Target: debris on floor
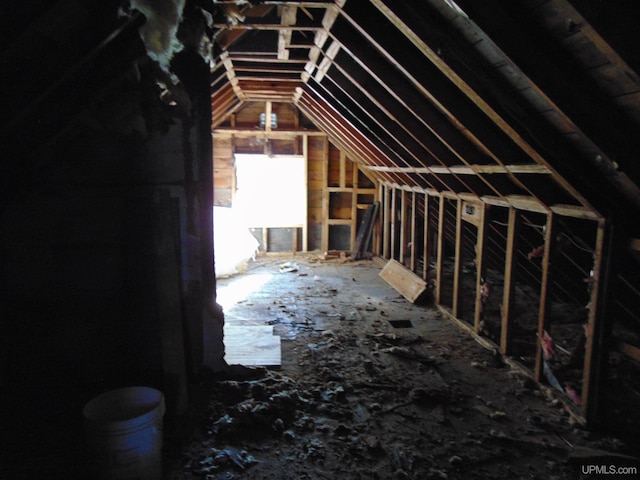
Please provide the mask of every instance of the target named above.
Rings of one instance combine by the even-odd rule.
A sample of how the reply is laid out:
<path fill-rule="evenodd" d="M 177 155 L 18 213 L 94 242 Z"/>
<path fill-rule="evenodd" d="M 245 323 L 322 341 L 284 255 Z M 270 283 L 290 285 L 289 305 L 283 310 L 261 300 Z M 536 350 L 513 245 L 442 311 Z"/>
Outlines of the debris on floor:
<path fill-rule="evenodd" d="M 296 256 L 296 265 L 305 276 L 278 276 L 278 281 L 224 311 L 227 324 L 261 320 L 282 336 L 282 365 L 279 371 L 262 368 L 235 367 L 222 376 L 210 378 L 201 386 L 206 402 L 187 445 L 167 446 L 165 480 L 292 479 L 421 479 L 582 479 L 581 467 L 599 461 L 615 465 L 637 465 L 637 449 L 621 440 L 585 431 L 575 424 L 561 402 L 556 401 L 527 376 L 506 366 L 499 354 L 480 345 L 430 306 L 413 306 L 378 276 L 380 269 L 370 262 L 308 261 Z M 280 271 L 280 263 L 267 257 L 245 274 Z M 390 320 L 410 321 L 412 328 L 394 328 Z M 223 289 L 233 278 L 218 285 Z M 285 304 L 287 313 L 276 307 Z"/>

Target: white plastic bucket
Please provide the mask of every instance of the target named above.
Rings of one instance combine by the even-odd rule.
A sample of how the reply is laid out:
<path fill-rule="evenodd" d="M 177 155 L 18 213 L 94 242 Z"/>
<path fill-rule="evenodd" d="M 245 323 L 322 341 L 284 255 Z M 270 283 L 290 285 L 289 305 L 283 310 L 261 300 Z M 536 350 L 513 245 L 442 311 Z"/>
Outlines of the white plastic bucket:
<path fill-rule="evenodd" d="M 88 446 L 93 456 L 96 478 L 102 480 L 162 480 L 162 419 L 165 412 L 164 396 L 160 391 L 147 387 L 136 386 L 109 391 L 94 398 L 86 404 L 83 410 Z"/>

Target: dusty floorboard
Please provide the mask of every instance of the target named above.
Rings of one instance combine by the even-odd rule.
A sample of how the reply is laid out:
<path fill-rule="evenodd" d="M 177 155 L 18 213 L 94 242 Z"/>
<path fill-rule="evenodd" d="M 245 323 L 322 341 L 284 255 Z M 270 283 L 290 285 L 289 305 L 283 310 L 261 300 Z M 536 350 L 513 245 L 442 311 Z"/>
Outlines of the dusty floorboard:
<path fill-rule="evenodd" d="M 635 448 L 616 438 L 588 433 L 573 423 L 560 402 L 543 394 L 529 378 L 509 369 L 494 352 L 483 347 L 445 318 L 434 307 L 411 305 L 379 277 L 380 268 L 367 261 L 347 263 L 321 261 L 311 255 L 287 259 L 267 258 L 250 264 L 246 274 L 221 281 L 219 287 L 228 325 L 271 325 L 282 340 L 281 370 L 242 369 L 206 383 L 206 407 L 198 418 L 190 441 L 180 448 L 167 444 L 165 478 L 174 480 L 287 479 L 548 479 L 615 478 L 597 476 L 590 466 L 637 467 L 627 456 Z M 297 262 L 297 272 L 280 273 L 278 266 L 285 261 Z M 637 478 L 637 470 L 618 470 L 619 478 Z"/>

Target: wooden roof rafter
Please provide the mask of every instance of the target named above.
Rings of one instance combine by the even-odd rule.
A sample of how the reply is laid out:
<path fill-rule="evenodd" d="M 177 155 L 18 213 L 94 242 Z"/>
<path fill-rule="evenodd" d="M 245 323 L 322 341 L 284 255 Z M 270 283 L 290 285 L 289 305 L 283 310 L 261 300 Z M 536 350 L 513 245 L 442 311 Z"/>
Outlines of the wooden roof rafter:
<path fill-rule="evenodd" d="M 364 122 L 360 115 L 350 112 L 351 116 L 356 120 L 361 123 L 362 126 L 370 131 L 372 136 L 389 150 L 395 154 L 395 164 L 403 165 L 409 167 L 405 159 L 403 154 L 399 152 L 384 139 L 379 135 L 373 132 Z M 361 110 L 362 116 L 370 118 L 377 126 L 385 132 L 387 137 L 392 140 L 409 156 L 413 158 L 417 163 L 421 161 L 404 143 L 400 141 L 380 122 L 371 116 L 371 113 L 365 110 Z M 356 106 L 358 103 L 352 96 L 337 83 L 333 82 Z M 403 173 L 417 173 L 422 180 L 435 188 L 432 181 L 424 177 L 421 172 L 410 172 L 400 171 Z M 441 184 L 442 189 L 451 190 L 451 187 L 442 179 L 438 177 L 434 178 Z M 332 97 L 333 101 L 338 102 L 344 110 L 349 111 L 337 98 Z M 354 83 L 359 89 L 364 90 L 358 83 Z M 323 88 L 325 87 L 321 84 L 316 84 Z M 331 80 L 330 76 L 326 77 Z"/>
<path fill-rule="evenodd" d="M 412 139 L 420 146 L 429 157 L 441 165 L 447 166 L 430 147 L 402 122 L 391 113 L 388 109 L 354 78 L 344 69 L 340 66 L 338 62 L 333 62 L 334 67 L 340 72 L 353 84 L 358 86 L 360 92 L 366 96 L 379 110 L 385 114 L 387 119 L 391 121 L 391 124 L 397 125 Z M 381 122 L 373 117 L 373 115 L 366 109 L 361 109 L 362 114 L 368 117 L 382 129 L 412 158 L 419 164 L 425 166 L 424 158 L 418 156 L 408 148 L 405 142 L 400 140 Z M 454 172 L 449 172 L 452 173 L 458 182 L 466 188 L 470 192 L 475 192 L 469 185 Z M 440 178 L 438 179 L 446 189 L 452 190 L 451 186 L 447 185 L 447 181 Z M 399 97 L 385 84 L 387 91 L 391 93 L 393 98 L 397 101 Z M 327 74 L 327 76 L 338 88 L 342 89 L 338 82 L 332 80 L 332 76 Z M 493 192 L 500 193 L 489 182 L 485 182 Z M 401 161 L 406 167 L 411 168 L 401 157 Z M 418 170 L 411 173 L 423 173 Z M 351 97 L 356 104 L 360 103 Z M 464 157 L 458 157 L 464 162 Z M 349 95 L 344 89 L 344 94 Z M 334 44 L 339 42 L 334 41 Z"/>
<path fill-rule="evenodd" d="M 450 122 L 454 125 L 471 141 L 490 158 L 498 164 L 504 166 L 505 164 L 494 152 L 490 147 L 485 144 L 468 128 L 437 98 L 413 75 L 402 65 L 375 39 L 357 22 L 342 9 L 342 17 L 348 20 L 354 29 L 360 33 L 367 42 L 371 45 L 396 69 L 430 102 L 440 110 Z M 508 175 L 516 185 L 531 196 L 536 198 L 536 195 L 513 174 Z M 544 202 L 537 200 L 544 205 Z"/>
<path fill-rule="evenodd" d="M 340 145 L 349 155 L 354 160 L 359 160 L 365 165 L 373 165 L 382 163 L 388 165 L 392 165 L 393 161 L 374 145 L 355 128 L 351 125 L 325 102 L 321 103 L 303 91 L 300 91 L 295 105 L 316 124 L 328 133 L 336 145 Z M 406 178 L 397 173 L 389 173 L 385 172 L 380 176 L 385 181 L 402 181 Z"/>
<path fill-rule="evenodd" d="M 589 208 L 593 208 L 589 202 L 565 179 L 554 169 L 546 159 L 521 137 L 519 133 L 486 102 L 484 98 L 480 95 L 451 68 L 447 64 L 443 59 L 388 7 L 380 0 L 369 0 L 377 9 L 386 16 L 393 25 L 435 66 L 464 94 L 483 112 L 536 163 L 546 166 L 552 173 L 552 177 L 582 205 Z M 537 196 L 512 173 L 510 177 L 532 196 Z M 494 156 L 497 163 L 505 167 L 505 164 L 502 160 Z"/>

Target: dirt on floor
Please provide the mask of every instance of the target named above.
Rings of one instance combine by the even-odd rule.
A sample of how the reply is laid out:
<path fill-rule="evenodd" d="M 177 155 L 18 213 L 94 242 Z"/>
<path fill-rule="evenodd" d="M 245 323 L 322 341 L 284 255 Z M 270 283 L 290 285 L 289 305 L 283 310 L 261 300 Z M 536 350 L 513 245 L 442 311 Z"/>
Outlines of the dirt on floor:
<path fill-rule="evenodd" d="M 265 258 L 250 262 L 245 273 L 217 282 L 221 304 L 226 287 L 260 277 L 260 287 L 240 297 L 228 298 L 224 306 L 226 322 L 232 325 L 271 325 L 282 340 L 282 366 L 278 369 L 231 366 L 225 374 L 211 375 L 200 386 L 203 402 L 196 414 L 186 443 L 165 439 L 165 479 L 177 480 L 286 479 L 552 479 L 639 478 L 636 446 L 615 437 L 586 431 L 569 414 L 563 404 L 519 370 L 512 369 L 495 350 L 481 345 L 430 304 L 412 305 L 379 277 L 380 267 L 371 261 L 326 260 L 314 255 Z"/>

